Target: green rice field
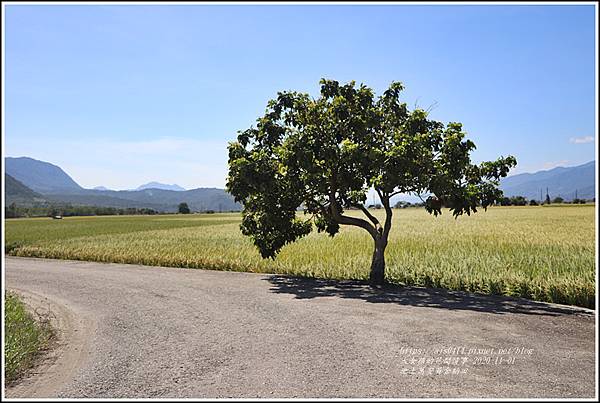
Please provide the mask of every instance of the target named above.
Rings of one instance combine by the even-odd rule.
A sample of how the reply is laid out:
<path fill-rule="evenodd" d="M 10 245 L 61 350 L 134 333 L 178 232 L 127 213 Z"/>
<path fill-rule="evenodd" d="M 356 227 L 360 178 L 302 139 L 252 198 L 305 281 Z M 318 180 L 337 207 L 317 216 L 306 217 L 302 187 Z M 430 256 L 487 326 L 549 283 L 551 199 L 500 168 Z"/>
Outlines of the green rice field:
<path fill-rule="evenodd" d="M 429 216 L 423 208 L 394 209 L 394 221 L 386 256 L 386 277 L 391 283 L 443 288 L 522 297 L 537 300 L 595 308 L 595 207 L 591 205 L 552 205 L 548 206 L 496 207 L 456 219 L 447 211 L 440 217 Z M 67 217 L 61 220 L 35 218 L 6 220 L 5 248 L 8 255 L 166 266 L 283 274 L 333 279 L 367 279 L 373 244 L 367 232 L 359 228 L 343 226 L 340 234 L 333 238 L 316 232 L 284 248 L 276 260 L 263 260 L 249 238 L 243 236 L 239 231 L 240 213 L 146 216 Z"/>

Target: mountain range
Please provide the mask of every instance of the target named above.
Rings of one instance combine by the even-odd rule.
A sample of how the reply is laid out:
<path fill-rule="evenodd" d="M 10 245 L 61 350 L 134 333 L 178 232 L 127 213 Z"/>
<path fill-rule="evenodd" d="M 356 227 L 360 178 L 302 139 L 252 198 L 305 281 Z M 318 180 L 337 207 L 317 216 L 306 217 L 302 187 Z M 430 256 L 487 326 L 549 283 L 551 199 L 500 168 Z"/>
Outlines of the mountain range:
<path fill-rule="evenodd" d="M 172 212 L 177 210 L 177 206 L 182 202 L 186 202 L 192 211 L 203 211 L 207 210 L 224 211 L 236 211 L 241 209 L 241 205 L 233 200 L 232 196 L 223 189 L 213 188 L 201 188 L 186 190 L 176 185 L 165 185 L 173 190 L 148 187 L 154 185 L 163 185 L 156 182 L 140 186 L 141 190 L 127 190 L 117 191 L 104 188 L 86 189 L 77 184 L 66 172 L 59 167 L 50 163 L 26 157 L 14 158 L 8 156 L 5 160 L 5 177 L 6 185 L 5 201 L 7 205 L 13 202 L 20 204 L 32 205 L 38 203 L 70 203 L 76 205 L 88 205 L 123 208 L 133 207 L 142 208 L 150 208 L 160 211 Z"/>
<path fill-rule="evenodd" d="M 552 200 L 556 197 L 561 197 L 565 200 L 571 200 L 576 197 L 582 199 L 591 199 L 595 197 L 595 160 L 582 165 L 571 167 L 557 167 L 550 170 L 540 171 L 533 173 L 525 173 L 511 176 L 504 178 L 501 182 L 500 187 L 507 197 L 523 195 L 528 200 L 533 199 L 538 200 L 546 198 L 546 191 Z"/>
<path fill-rule="evenodd" d="M 129 189 L 132 190 L 157 189 L 169 190 L 178 191 L 185 191 L 186 189 L 176 184 L 165 184 L 157 182 L 150 182 L 145 184 L 141 185 L 135 189 Z M 112 190 L 104 186 L 97 186 L 92 188 L 92 190 L 101 190 L 105 191 Z"/>
<path fill-rule="evenodd" d="M 14 158 L 8 157 L 5 160 L 5 172 L 32 190 L 39 193 L 44 194 L 80 192 L 85 190 L 79 185 L 59 167 L 50 163 L 37 160 L 27 157 Z"/>
<path fill-rule="evenodd" d="M 233 197 L 223 189 L 213 188 L 201 188 L 186 190 L 177 185 L 169 185 L 153 182 L 143 185 L 134 190 L 126 190 L 116 191 L 101 187 L 86 189 L 77 184 L 69 175 L 56 165 L 26 157 L 14 158 L 8 156 L 5 160 L 5 181 L 6 185 L 5 200 L 7 205 L 13 202 L 23 205 L 30 205 L 42 203 L 65 203 L 124 208 L 132 207 L 153 209 L 166 212 L 176 211 L 179 203 L 186 202 L 193 211 L 213 210 L 218 211 L 240 210 L 242 205 L 234 202 Z M 546 188 L 551 199 L 559 196 L 568 201 L 576 198 L 590 199 L 595 197 L 595 160 L 585 164 L 573 167 L 558 167 L 550 170 L 519 174 L 504 178 L 500 183 L 500 187 L 508 197 L 521 195 L 528 199 L 546 198 Z"/>
<path fill-rule="evenodd" d="M 48 201 L 40 194 L 32 190 L 19 181 L 7 174 L 5 174 L 5 192 L 6 204 L 8 205 L 12 203 L 23 204 L 40 203 L 44 203 Z"/>
<path fill-rule="evenodd" d="M 157 182 L 150 182 L 142 185 L 135 189 L 135 190 L 156 189 L 168 190 L 177 191 L 187 191 L 184 188 L 176 184 L 168 185 L 170 184 L 164 184 Z"/>

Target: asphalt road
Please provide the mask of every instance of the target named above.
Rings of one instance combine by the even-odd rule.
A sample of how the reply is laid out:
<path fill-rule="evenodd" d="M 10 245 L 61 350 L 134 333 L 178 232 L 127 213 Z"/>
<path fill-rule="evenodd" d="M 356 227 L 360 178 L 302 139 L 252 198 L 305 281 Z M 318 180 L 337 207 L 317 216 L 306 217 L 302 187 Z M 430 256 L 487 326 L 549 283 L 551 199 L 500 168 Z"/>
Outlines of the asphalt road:
<path fill-rule="evenodd" d="M 520 300 L 415 288 L 392 288 L 375 291 L 360 283 L 307 280 L 268 275 L 7 257 L 5 261 L 6 288 L 20 291 L 32 307 L 51 311 L 60 330 L 56 347 L 31 374 L 19 384 L 6 389 L 6 397 L 184 397 L 207 398 L 219 397 L 270 398 L 301 397 L 504 397 L 595 397 L 595 318 L 593 312 L 554 305 L 533 303 Z"/>

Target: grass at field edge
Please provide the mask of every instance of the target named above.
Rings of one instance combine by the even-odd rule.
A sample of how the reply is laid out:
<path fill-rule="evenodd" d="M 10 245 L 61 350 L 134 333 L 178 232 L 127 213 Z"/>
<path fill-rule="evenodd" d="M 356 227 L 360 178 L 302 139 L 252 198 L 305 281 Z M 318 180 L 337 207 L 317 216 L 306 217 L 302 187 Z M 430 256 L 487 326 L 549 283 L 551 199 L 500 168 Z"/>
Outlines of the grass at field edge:
<path fill-rule="evenodd" d="M 13 292 L 7 291 L 5 295 L 5 369 L 4 367 L 6 385 L 9 385 L 21 378 L 35 363 L 40 354 L 49 347 L 51 341 L 54 335 L 54 331 L 51 326 L 47 317 L 37 316 L 29 311 L 18 295 Z"/>

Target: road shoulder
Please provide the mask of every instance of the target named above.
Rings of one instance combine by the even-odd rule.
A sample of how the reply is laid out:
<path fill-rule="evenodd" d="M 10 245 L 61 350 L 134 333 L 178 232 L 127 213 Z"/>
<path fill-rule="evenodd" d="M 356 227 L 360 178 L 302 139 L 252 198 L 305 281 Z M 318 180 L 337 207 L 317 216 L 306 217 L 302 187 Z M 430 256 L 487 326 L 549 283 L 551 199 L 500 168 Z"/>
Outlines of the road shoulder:
<path fill-rule="evenodd" d="M 91 339 L 94 333 L 95 323 L 85 315 L 73 311 L 63 304 L 40 294 L 10 286 L 10 291 L 14 291 L 20 295 L 27 306 L 36 311 L 47 313 L 55 332 L 55 339 L 51 348 L 41 356 L 35 366 L 28 371 L 20 380 L 5 388 L 5 398 L 32 398 L 57 396 L 61 386 L 68 382 L 85 360 L 89 350 Z"/>

